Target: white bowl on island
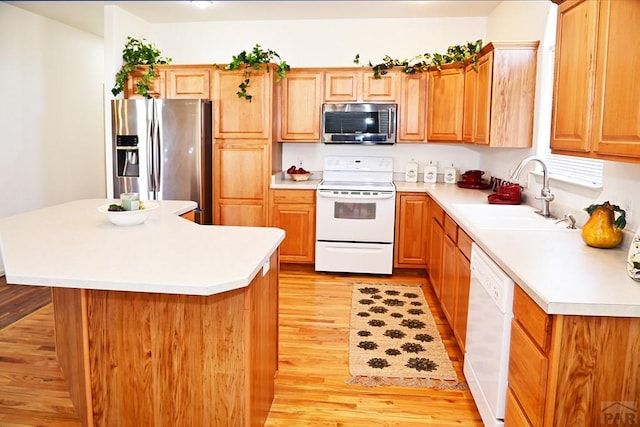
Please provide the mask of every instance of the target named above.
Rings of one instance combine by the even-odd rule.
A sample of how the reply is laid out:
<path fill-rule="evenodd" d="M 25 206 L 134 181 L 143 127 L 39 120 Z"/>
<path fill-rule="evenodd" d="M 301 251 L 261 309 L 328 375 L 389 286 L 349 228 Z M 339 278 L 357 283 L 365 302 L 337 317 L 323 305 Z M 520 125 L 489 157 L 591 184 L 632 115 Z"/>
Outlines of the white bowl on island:
<path fill-rule="evenodd" d="M 127 226 L 143 224 L 150 216 L 152 211 L 159 207 L 159 203 L 149 201 L 141 202 L 142 209 L 129 211 L 109 211 L 109 206 L 112 204 L 106 204 L 98 207 L 98 211 L 106 215 L 110 222 L 119 226 Z"/>

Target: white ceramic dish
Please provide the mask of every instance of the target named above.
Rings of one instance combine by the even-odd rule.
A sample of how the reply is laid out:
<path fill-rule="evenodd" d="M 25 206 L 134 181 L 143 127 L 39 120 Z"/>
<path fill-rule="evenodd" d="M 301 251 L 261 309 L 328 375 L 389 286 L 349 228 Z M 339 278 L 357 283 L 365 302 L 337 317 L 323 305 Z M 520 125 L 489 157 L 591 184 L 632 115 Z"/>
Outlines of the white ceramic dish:
<path fill-rule="evenodd" d="M 119 226 L 127 226 L 143 224 L 150 216 L 152 211 L 159 207 L 158 203 L 149 201 L 145 201 L 141 203 L 144 207 L 144 209 L 133 211 L 109 211 L 108 209 L 110 204 L 103 205 L 98 207 L 98 211 L 106 215 L 110 222 Z"/>

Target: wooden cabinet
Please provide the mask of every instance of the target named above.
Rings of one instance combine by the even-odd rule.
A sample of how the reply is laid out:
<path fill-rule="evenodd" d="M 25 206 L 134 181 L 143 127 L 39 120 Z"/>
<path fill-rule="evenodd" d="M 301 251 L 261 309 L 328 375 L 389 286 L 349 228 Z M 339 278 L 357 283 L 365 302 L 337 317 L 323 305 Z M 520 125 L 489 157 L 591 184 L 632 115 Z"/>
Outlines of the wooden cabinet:
<path fill-rule="evenodd" d="M 155 67 L 156 76 L 151 86 L 150 95 L 154 98 L 176 99 L 183 98 L 190 98 L 211 99 L 211 78 L 213 71 L 213 66 L 199 65 L 160 65 Z M 140 98 L 141 96 L 137 94 L 137 82 L 141 80 L 142 76 L 146 71 L 147 67 L 140 67 L 140 71 L 135 71 L 131 73 L 127 82 L 127 86 L 124 94 L 125 98 Z"/>
<path fill-rule="evenodd" d="M 354 102 L 358 101 L 361 71 L 329 71 L 325 73 L 324 94 L 324 102 Z"/>
<path fill-rule="evenodd" d="M 445 214 L 444 221 L 444 228 L 442 266 L 442 280 L 440 296 L 441 307 L 453 331 L 457 342 L 463 353 L 465 348 L 470 279 L 470 252 L 472 240 L 455 222 L 449 215 Z"/>
<path fill-rule="evenodd" d="M 214 145 L 214 224 L 223 225 L 266 226 L 268 222 L 267 201 L 270 178 L 270 160 L 269 153 L 270 145 L 260 141 L 217 141 Z"/>
<path fill-rule="evenodd" d="M 320 72 L 291 70 L 278 86 L 279 130 L 278 140 L 285 142 L 293 141 L 302 142 L 320 142 L 322 91 L 324 73 Z"/>
<path fill-rule="evenodd" d="M 395 102 L 397 98 L 397 93 L 399 89 L 400 77 L 399 73 L 394 71 L 389 72 L 378 79 L 374 78 L 373 72 L 368 71 L 363 71 L 362 77 L 363 83 L 362 101 L 367 102 Z"/>
<path fill-rule="evenodd" d="M 398 192 L 396 196 L 396 219 L 394 253 L 394 267 L 399 268 L 426 268 L 427 241 L 428 237 L 427 226 L 430 219 L 429 214 L 429 197 L 423 193 Z"/>
<path fill-rule="evenodd" d="M 430 203 L 429 216 L 430 216 L 428 228 L 429 233 L 428 242 L 427 272 L 434 291 L 439 300 L 441 295 L 442 273 L 443 245 L 444 233 L 443 228 L 444 212 L 440 206 L 432 199 Z"/>
<path fill-rule="evenodd" d="M 315 225 L 316 215 L 314 190 L 302 190 L 276 189 L 271 191 L 271 210 L 270 225 L 285 230 L 286 236 L 280 247 L 280 260 L 283 262 L 313 264 L 315 260 Z"/>
<path fill-rule="evenodd" d="M 428 72 L 429 85 L 428 90 L 428 106 L 427 137 L 429 141 L 440 142 L 462 142 L 463 107 L 464 95 L 464 69 L 457 64 L 447 66 L 443 66 L 441 71 L 433 70 Z"/>
<path fill-rule="evenodd" d="M 126 83 L 126 87 L 124 93 L 124 98 L 129 99 L 141 98 L 143 97 L 137 93 L 137 83 L 142 80 L 142 76 L 147 73 L 147 67 L 139 67 L 139 69 L 130 73 Z M 149 88 L 149 95 L 154 98 L 166 98 L 166 87 L 165 83 L 166 79 L 166 72 L 158 66 L 155 67 L 155 76 Z"/>
<path fill-rule="evenodd" d="M 640 105 L 640 89 L 633 69 L 637 68 L 637 59 L 640 55 L 640 45 L 629 41 L 640 39 L 640 27 L 637 22 L 640 11 L 640 3 L 633 0 L 572 0 L 559 2 L 552 116 L 551 149 L 555 153 L 637 162 L 640 157 L 640 123 L 635 106 Z"/>
<path fill-rule="evenodd" d="M 539 42 L 498 42 L 490 43 L 481 50 L 477 65 L 468 64 L 465 69 L 463 132 L 462 141 L 494 147 L 523 148 L 532 146 L 534 106 L 536 75 L 537 49 Z"/>
<path fill-rule="evenodd" d="M 247 90 L 252 96 L 251 101 L 237 96 L 238 86 L 244 79 L 242 71 L 231 71 L 217 70 L 214 74 L 214 96 L 213 115 L 214 137 L 220 139 L 268 139 L 272 137 L 272 109 L 274 84 L 273 77 L 274 71 L 267 72 L 263 69 L 259 71 L 253 71 L 250 78 L 250 85 Z"/>
<path fill-rule="evenodd" d="M 637 358 L 640 342 L 640 318 L 567 315 L 548 315 L 517 285 L 514 292 L 514 299 L 508 381 L 509 381 L 505 425 L 558 427 L 603 425 L 619 419 L 619 424 L 629 425 L 629 416 L 637 417 L 635 410 L 625 412 L 624 402 L 634 402 L 638 400 L 640 385 Z M 637 422 L 635 417 L 632 424 Z"/>
<path fill-rule="evenodd" d="M 213 71 L 212 66 L 211 68 L 195 67 L 188 68 L 168 68 L 165 70 L 166 74 L 166 97 L 172 99 L 185 98 L 192 99 L 196 98 L 201 99 L 211 99 L 211 75 Z"/>
<path fill-rule="evenodd" d="M 427 138 L 426 130 L 427 116 L 427 85 L 428 81 L 427 74 L 423 73 L 416 73 L 414 74 L 403 74 L 400 78 L 400 93 L 398 103 L 398 107 L 397 142 L 426 142 Z"/>
<path fill-rule="evenodd" d="M 324 102 L 396 102 L 399 90 L 400 76 L 398 72 L 390 72 L 379 79 L 374 79 L 372 70 L 352 69 L 327 70 L 324 75 Z"/>

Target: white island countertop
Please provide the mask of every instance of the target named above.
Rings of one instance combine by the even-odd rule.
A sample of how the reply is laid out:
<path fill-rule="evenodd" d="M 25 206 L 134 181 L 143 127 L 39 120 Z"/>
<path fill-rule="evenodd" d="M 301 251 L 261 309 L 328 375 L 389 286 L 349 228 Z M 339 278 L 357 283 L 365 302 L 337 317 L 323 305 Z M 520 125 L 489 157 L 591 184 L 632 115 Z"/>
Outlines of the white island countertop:
<path fill-rule="evenodd" d="M 115 226 L 96 208 L 112 201 L 103 199 L 92 199 L 71 202 L 0 219 L 0 247 L 8 283 L 87 289 L 198 295 L 211 295 L 247 286 L 263 268 L 268 269 L 268 260 L 284 239 L 284 231 L 277 228 L 214 226 L 203 226 L 184 219 L 178 216 L 195 208 L 196 203 L 188 201 L 159 201 L 160 207 L 152 212 L 150 217 L 144 224 L 132 226 Z"/>

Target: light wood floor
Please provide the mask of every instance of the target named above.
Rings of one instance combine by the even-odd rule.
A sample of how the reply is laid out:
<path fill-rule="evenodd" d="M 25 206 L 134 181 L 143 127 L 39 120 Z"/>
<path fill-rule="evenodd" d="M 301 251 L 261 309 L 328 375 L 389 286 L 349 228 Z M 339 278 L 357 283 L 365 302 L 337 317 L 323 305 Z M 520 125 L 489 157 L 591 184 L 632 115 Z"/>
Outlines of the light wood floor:
<path fill-rule="evenodd" d="M 457 372 L 462 380 L 461 355 L 443 316 L 436 303 L 425 278 L 420 274 L 409 272 L 389 277 L 323 274 L 314 273 L 313 267 L 284 266 L 281 271 L 280 316 L 280 369 L 276 384 L 276 396 L 266 427 L 312 427 L 387 426 L 401 427 L 434 426 L 483 426 L 469 392 L 395 387 L 372 387 L 347 385 L 344 381 L 348 376 L 348 330 L 351 291 L 350 284 L 355 281 L 418 283 L 426 287 L 425 295 Z M 56 361 L 54 348 L 52 308 L 50 304 L 0 331 L 0 427 L 33 426 L 62 427 L 80 425 L 75 415 Z"/>

